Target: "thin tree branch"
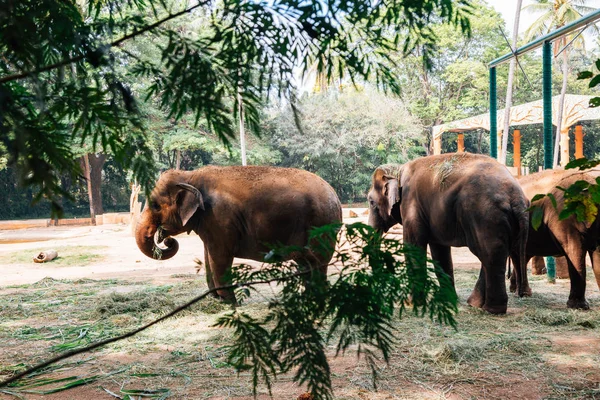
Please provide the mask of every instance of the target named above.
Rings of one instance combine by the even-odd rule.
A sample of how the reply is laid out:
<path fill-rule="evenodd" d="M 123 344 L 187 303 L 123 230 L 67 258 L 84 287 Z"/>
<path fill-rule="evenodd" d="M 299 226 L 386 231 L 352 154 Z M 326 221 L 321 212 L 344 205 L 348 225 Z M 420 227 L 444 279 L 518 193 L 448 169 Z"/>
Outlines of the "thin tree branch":
<path fill-rule="evenodd" d="M 313 272 L 311 269 L 280 277 L 271 279 L 254 281 L 228 285 L 214 288 L 196 297 L 184 304 L 176 308 L 167 314 L 141 327 L 122 335 L 106 339 L 92 344 L 83 348 L 73 350 L 59 355 L 38 364 L 10 378 L 0 382 L 0 387 L 4 387 L 34 372 L 57 362 L 71 357 L 78 354 L 84 353 L 103 346 L 135 335 L 169 318 L 182 311 L 206 297 L 210 294 L 215 293 L 219 290 L 228 290 L 243 287 L 282 281 L 295 277 L 309 274 Z"/>
<path fill-rule="evenodd" d="M 109 48 L 118 46 L 124 42 L 131 39 L 148 32 L 156 28 L 164 23 L 183 15 L 189 13 L 195 9 L 207 4 L 209 0 L 199 2 L 195 5 L 174 14 L 170 14 L 166 17 L 141 29 L 124 36 L 110 43 L 105 47 Z M 91 53 L 89 53 L 62 60 L 54 64 L 48 65 L 32 71 L 28 71 L 17 74 L 10 75 L 0 78 L 0 84 L 25 78 L 29 76 L 45 72 L 80 61 L 86 58 Z"/>

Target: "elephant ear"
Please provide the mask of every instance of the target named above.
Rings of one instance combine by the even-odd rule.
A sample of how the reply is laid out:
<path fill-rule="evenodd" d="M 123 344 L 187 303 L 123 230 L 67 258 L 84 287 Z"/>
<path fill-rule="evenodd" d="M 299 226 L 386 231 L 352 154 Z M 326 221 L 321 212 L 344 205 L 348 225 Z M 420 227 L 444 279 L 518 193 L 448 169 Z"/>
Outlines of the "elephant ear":
<path fill-rule="evenodd" d="M 203 211 L 205 209 L 202 195 L 198 189 L 193 186 L 186 183 L 178 183 L 177 186 L 183 189 L 178 193 L 177 200 L 178 211 L 183 225 L 185 226 L 189 220 L 199 208 Z"/>
<path fill-rule="evenodd" d="M 395 205 L 401 202 L 401 196 L 399 188 L 398 179 L 390 177 L 384 177 L 385 182 L 384 187 L 384 194 L 388 200 L 389 209 L 387 211 L 388 215 L 392 215 L 392 211 Z"/>

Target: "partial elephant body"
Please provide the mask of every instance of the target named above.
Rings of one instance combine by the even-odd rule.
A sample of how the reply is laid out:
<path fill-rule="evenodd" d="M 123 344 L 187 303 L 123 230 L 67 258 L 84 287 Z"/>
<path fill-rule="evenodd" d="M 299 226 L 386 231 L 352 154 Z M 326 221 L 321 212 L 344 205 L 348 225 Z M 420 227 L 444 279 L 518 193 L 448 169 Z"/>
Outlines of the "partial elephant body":
<path fill-rule="evenodd" d="M 177 246 L 171 236 L 184 232 L 196 232 L 203 241 L 205 248 L 205 262 L 208 286 L 212 288 L 225 285 L 224 275 L 231 266 L 234 257 L 238 257 L 262 261 L 270 245 L 277 244 L 303 246 L 307 245 L 310 228 L 342 222 L 341 203 L 331 186 L 314 174 L 301 170 L 284 168 L 251 166 L 245 167 L 224 167 L 208 166 L 195 171 L 168 171 L 162 174 L 150 198 L 150 204 L 142 212 L 136 235 L 138 246 L 147 256 L 154 257 L 156 250 L 154 236 L 160 226 L 158 243 L 164 238 L 168 248 L 162 251 L 162 259 L 172 257 L 175 252 L 168 247 Z M 302 255 L 302 262 L 325 272 L 332 255 L 335 243 L 331 245 L 332 250 L 327 254 L 310 253 Z M 233 300 L 231 291 L 219 291 L 219 296 Z"/>
<path fill-rule="evenodd" d="M 506 313 L 507 298 L 504 276 L 508 255 L 524 256 L 528 224 L 527 201 L 519 185 L 504 166 L 488 156 L 463 153 L 424 157 L 400 166 L 381 166 L 375 171 L 369 198 L 371 209 L 369 225 L 386 232 L 396 222 L 402 222 L 404 242 L 426 249 L 429 244 L 433 260 L 437 260 L 445 272 L 453 279 L 453 269 L 450 248 L 467 246 L 483 263 L 478 282 L 468 301 L 471 305 L 483 308 L 492 313 Z M 521 288 L 528 287 L 525 274 Z"/>
<path fill-rule="evenodd" d="M 585 298 L 586 277 L 585 255 L 589 253 L 597 281 L 600 287 L 599 265 L 593 263 L 599 259 L 599 255 L 594 255 L 600 240 L 600 220 L 596 219 L 592 224 L 577 221 L 575 215 L 563 220 L 559 220 L 559 214 L 564 205 L 563 191 L 556 187 L 567 188 L 580 179 L 595 184 L 595 178 L 600 175 L 599 171 L 548 170 L 522 177 L 519 181 L 527 197 L 532 198 L 537 194 L 545 194 L 550 193 L 556 198 L 557 208 L 553 206 L 549 196 L 535 202 L 532 206 L 540 206 L 544 212 L 541 225 L 537 231 L 530 227 L 527 248 L 527 260 L 534 256 L 566 256 L 571 284 L 570 294 L 567 304 L 569 308 L 589 309 L 589 305 Z M 511 282 L 511 288 L 515 285 Z"/>

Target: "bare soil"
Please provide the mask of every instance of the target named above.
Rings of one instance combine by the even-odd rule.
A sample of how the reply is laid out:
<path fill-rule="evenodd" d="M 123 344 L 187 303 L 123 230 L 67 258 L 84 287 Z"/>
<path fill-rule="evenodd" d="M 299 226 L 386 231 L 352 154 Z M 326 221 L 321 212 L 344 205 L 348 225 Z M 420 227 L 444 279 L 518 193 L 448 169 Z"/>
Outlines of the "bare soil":
<path fill-rule="evenodd" d="M 588 280 L 589 311 L 566 310 L 569 280 L 560 280 L 552 286 L 544 277 L 532 277 L 533 298 L 519 299 L 510 295 L 508 315 L 492 316 L 466 306 L 466 301 L 479 273 L 479 262 L 466 248 L 453 249 L 457 289 L 461 302 L 457 330 L 409 315 L 396 324 L 398 342 L 389 365 L 381 361 L 377 386 L 373 385 L 366 363 L 351 353 L 335 358 L 332 346 L 330 359 L 336 399 L 577 399 L 600 398 L 600 293 L 593 280 Z M 204 271 L 196 272 L 195 258 L 203 259 L 203 247 L 199 238 L 194 235 L 179 235 L 180 251 L 176 257 L 162 262 L 146 258 L 137 248 L 129 227 L 124 225 L 105 225 L 94 227 L 54 227 L 0 231 L 0 379 L 6 378 L 21 365 L 31 365 L 66 350 L 70 344 L 103 339 L 136 327 L 205 290 Z M 81 377 L 102 376 L 94 382 L 52 394 L 19 393 L 25 399 L 116 399 L 108 391 L 122 397 L 127 389 L 169 389 L 172 399 L 252 399 L 251 377 L 243 373 L 238 375 L 224 363 L 224 349 L 230 333 L 211 326 L 217 317 L 228 310 L 227 306 L 213 302 L 166 322 L 135 337 L 83 356 L 76 356 L 60 369 L 48 371 L 37 378 Z M 31 261 L 39 251 L 58 249 L 78 248 L 80 252 L 101 252 L 100 257 L 76 265 L 61 266 L 55 262 L 36 264 Z M 102 306 L 107 300 L 139 293 L 143 310 L 101 314 Z M 283 375 L 274 384 L 272 399 L 295 399 L 307 390 L 294 383 L 291 375 Z M 253 298 L 244 307 L 259 314 L 266 298 Z M 270 399 L 267 389 L 261 385 L 257 398 Z M 18 397 L 0 392 L 0 399 Z"/>

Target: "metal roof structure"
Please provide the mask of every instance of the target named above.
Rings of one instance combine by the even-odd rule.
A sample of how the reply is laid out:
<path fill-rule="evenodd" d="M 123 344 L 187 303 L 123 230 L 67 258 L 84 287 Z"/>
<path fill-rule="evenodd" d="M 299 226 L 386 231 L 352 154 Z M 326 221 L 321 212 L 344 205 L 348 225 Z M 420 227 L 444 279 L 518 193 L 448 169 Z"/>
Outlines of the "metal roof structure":
<path fill-rule="evenodd" d="M 600 119 L 600 108 L 589 108 L 589 100 L 594 96 L 566 94 L 565 99 L 565 106 L 561 126 L 563 129 L 571 126 L 579 121 Z M 439 139 L 444 132 L 462 132 L 482 128 L 490 131 L 490 113 L 486 113 L 475 116 L 459 120 L 444 124 L 433 126 L 432 135 L 434 139 Z M 543 102 L 541 99 L 535 101 L 511 107 L 510 118 L 510 126 L 537 124 L 543 124 Z M 559 95 L 552 97 L 552 110 L 553 124 L 556 125 L 556 119 L 559 101 Z M 497 126 L 504 126 L 504 113 L 502 109 L 497 114 Z"/>

